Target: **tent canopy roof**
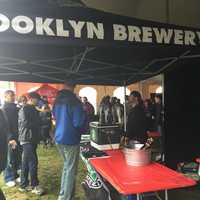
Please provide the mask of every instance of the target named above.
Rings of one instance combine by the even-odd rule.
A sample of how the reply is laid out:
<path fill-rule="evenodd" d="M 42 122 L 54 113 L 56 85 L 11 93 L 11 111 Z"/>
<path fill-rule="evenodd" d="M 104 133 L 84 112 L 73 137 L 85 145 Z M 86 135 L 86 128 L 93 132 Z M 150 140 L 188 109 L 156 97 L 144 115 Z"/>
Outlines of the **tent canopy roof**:
<path fill-rule="evenodd" d="M 158 23 L 120 16 L 85 8 L 56 8 L 50 7 L 44 9 L 16 8 L 13 10 L 9 5 L 3 9 L 0 9 L 0 13 L 7 17 L 10 21 L 10 28 L 0 32 L 0 80 L 35 82 L 41 82 L 58 83 L 62 82 L 66 79 L 72 79 L 78 84 L 118 85 L 130 84 L 153 76 L 161 73 L 174 64 L 178 64 L 180 60 L 182 61 L 189 58 L 192 60 L 198 58 L 200 53 L 199 43 L 200 39 L 200 31 L 196 29 Z M 30 19 L 33 27 L 30 32 L 21 34 L 17 32 L 16 23 L 17 23 L 16 16 L 25 16 Z M 129 36 L 125 39 L 121 40 L 121 35 L 116 32 L 122 29 L 114 29 L 114 23 L 125 29 L 128 34 L 128 27 L 135 27 L 138 31 L 138 41 L 128 41 Z M 163 28 L 169 37 L 172 30 L 173 34 L 168 44 L 159 42 L 154 30 L 155 26 L 160 32 Z M 76 37 L 78 29 L 71 29 L 69 19 L 76 23 L 83 23 L 83 27 L 81 30 L 81 36 Z M 23 21 L 21 17 L 18 21 L 18 28 L 27 30 L 28 25 L 27 18 Z M 61 32 L 69 31 L 69 37 L 58 37 L 58 29 L 61 25 Z M 91 28 L 92 30 L 93 38 L 89 38 L 88 33 L 91 37 Z M 60 20 L 60 26 L 58 26 L 57 20 Z M 48 35 L 51 31 L 55 35 Z M 38 22 L 35 18 L 40 18 Z M 178 45 L 175 40 L 179 41 Z M 43 28 L 46 24 L 47 28 Z M 186 39 L 187 36 L 191 38 Z M 115 38 L 117 34 L 118 38 Z"/>

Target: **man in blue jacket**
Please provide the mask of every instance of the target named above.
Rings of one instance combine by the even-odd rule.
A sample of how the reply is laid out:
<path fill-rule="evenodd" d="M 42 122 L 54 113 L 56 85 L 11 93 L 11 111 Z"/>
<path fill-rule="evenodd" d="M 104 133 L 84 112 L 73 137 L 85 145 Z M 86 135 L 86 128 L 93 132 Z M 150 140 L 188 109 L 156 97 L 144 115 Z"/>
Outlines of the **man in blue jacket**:
<path fill-rule="evenodd" d="M 82 131 L 83 133 L 83 128 L 85 124 L 85 113 L 83 109 L 82 104 L 73 92 L 75 85 L 70 82 L 64 84 L 64 89 L 58 92 L 53 109 L 53 114 L 56 121 L 55 137 L 55 141 L 57 145 L 59 152 L 62 157 L 64 161 L 64 165 L 63 170 L 61 181 L 61 186 L 59 195 L 58 200 L 74 200 L 75 192 L 75 178 L 76 176 L 79 157 L 79 147 L 81 136 Z"/>

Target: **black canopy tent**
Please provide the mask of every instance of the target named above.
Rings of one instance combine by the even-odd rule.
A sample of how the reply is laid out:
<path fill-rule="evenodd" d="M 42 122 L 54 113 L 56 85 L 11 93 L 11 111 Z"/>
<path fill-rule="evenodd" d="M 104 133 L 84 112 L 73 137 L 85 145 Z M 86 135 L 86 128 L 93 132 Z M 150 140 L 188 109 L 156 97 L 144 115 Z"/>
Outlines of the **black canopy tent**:
<path fill-rule="evenodd" d="M 32 5 L 30 0 L 27 7 L 22 4 L 16 4 L 13 7 L 14 2 L 1 4 L 0 13 L 0 80 L 12 81 L 35 82 L 61 83 L 66 79 L 72 79 L 78 84 L 87 84 L 110 85 L 124 86 L 153 76 L 168 71 L 173 72 L 173 68 L 179 68 L 185 63 L 190 63 L 184 68 L 190 71 L 191 65 L 197 72 L 197 59 L 199 64 L 200 50 L 200 30 L 192 28 L 159 23 L 110 14 L 92 9 L 75 7 L 63 8 L 47 6 L 41 6 L 39 3 Z M 176 82 L 178 86 L 182 85 L 176 77 L 171 78 L 166 72 L 166 82 L 167 91 L 165 97 L 167 102 L 171 97 L 171 87 L 173 87 L 173 101 L 165 107 L 165 113 L 167 113 L 165 130 L 166 134 L 166 160 L 169 165 L 176 162 L 182 153 L 189 150 L 185 146 L 187 142 L 176 142 L 177 137 L 185 138 L 188 142 L 188 130 L 193 127 L 194 131 L 190 133 L 190 137 L 197 138 L 196 130 L 192 121 L 189 125 L 179 120 L 181 125 L 174 125 L 180 112 L 174 113 L 174 107 L 184 101 L 181 95 L 178 98 L 180 102 L 176 102 L 178 89 L 172 86 L 171 79 Z M 194 157 L 199 151 L 197 147 L 199 139 L 194 139 L 192 145 L 195 149 L 190 147 L 191 150 L 188 157 Z M 179 155 L 174 156 L 174 152 L 180 152 Z M 196 77 L 191 83 L 198 80 Z M 184 127 L 179 132 L 179 130 L 180 126 Z M 197 109 L 195 105 L 194 108 L 191 112 Z M 187 119 L 192 117 L 190 114 Z M 184 75 L 188 75 L 186 71 Z"/>
<path fill-rule="evenodd" d="M 68 78 L 72 79 L 78 84 L 119 85 L 127 85 L 153 76 L 161 73 L 175 63 L 180 60 L 191 58 L 196 58 L 200 56 L 200 30 L 196 29 L 153 22 L 115 15 L 88 8 L 72 7 L 65 7 L 61 8 L 53 6 L 33 6 L 29 7 L 20 5 L 12 7 L 12 4 L 5 3 L 5 6 L 1 6 L 0 15 L 0 80 L 14 81 L 41 82 L 59 83 Z"/>

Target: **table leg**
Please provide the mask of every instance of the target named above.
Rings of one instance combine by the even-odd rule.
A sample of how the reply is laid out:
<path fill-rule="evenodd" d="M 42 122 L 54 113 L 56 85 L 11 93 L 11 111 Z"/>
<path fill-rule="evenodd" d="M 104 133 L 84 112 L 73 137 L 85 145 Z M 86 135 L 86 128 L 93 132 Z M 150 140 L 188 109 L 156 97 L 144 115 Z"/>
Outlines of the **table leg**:
<path fill-rule="evenodd" d="M 199 164 L 198 169 L 198 174 L 200 177 L 200 163 L 197 164 Z"/>
<path fill-rule="evenodd" d="M 165 190 L 165 200 L 168 200 L 168 190 Z"/>

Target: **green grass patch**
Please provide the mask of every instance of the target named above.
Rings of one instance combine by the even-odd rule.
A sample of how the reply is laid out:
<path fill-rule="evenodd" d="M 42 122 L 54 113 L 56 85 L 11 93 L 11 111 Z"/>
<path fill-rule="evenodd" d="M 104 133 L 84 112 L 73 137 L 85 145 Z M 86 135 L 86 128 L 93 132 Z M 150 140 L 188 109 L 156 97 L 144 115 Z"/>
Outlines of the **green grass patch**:
<path fill-rule="evenodd" d="M 7 200 L 55 200 L 57 199 L 60 186 L 60 182 L 62 170 L 63 162 L 56 148 L 54 147 L 49 148 L 45 149 L 40 146 L 39 146 L 38 150 L 39 166 L 39 175 L 40 185 L 45 189 L 45 193 L 43 196 L 39 196 L 29 193 L 31 192 L 25 193 L 20 193 L 18 190 L 19 187 L 9 188 L 5 186 L 3 180 L 2 176 L 1 174 L 0 181 L 0 186 L 2 189 L 5 195 Z M 79 165 L 77 179 L 76 184 L 76 197 L 81 200 L 86 200 L 86 198 L 84 192 L 82 188 L 81 183 L 83 179 L 86 175 L 86 170 L 85 170 L 82 162 L 80 160 Z"/>

